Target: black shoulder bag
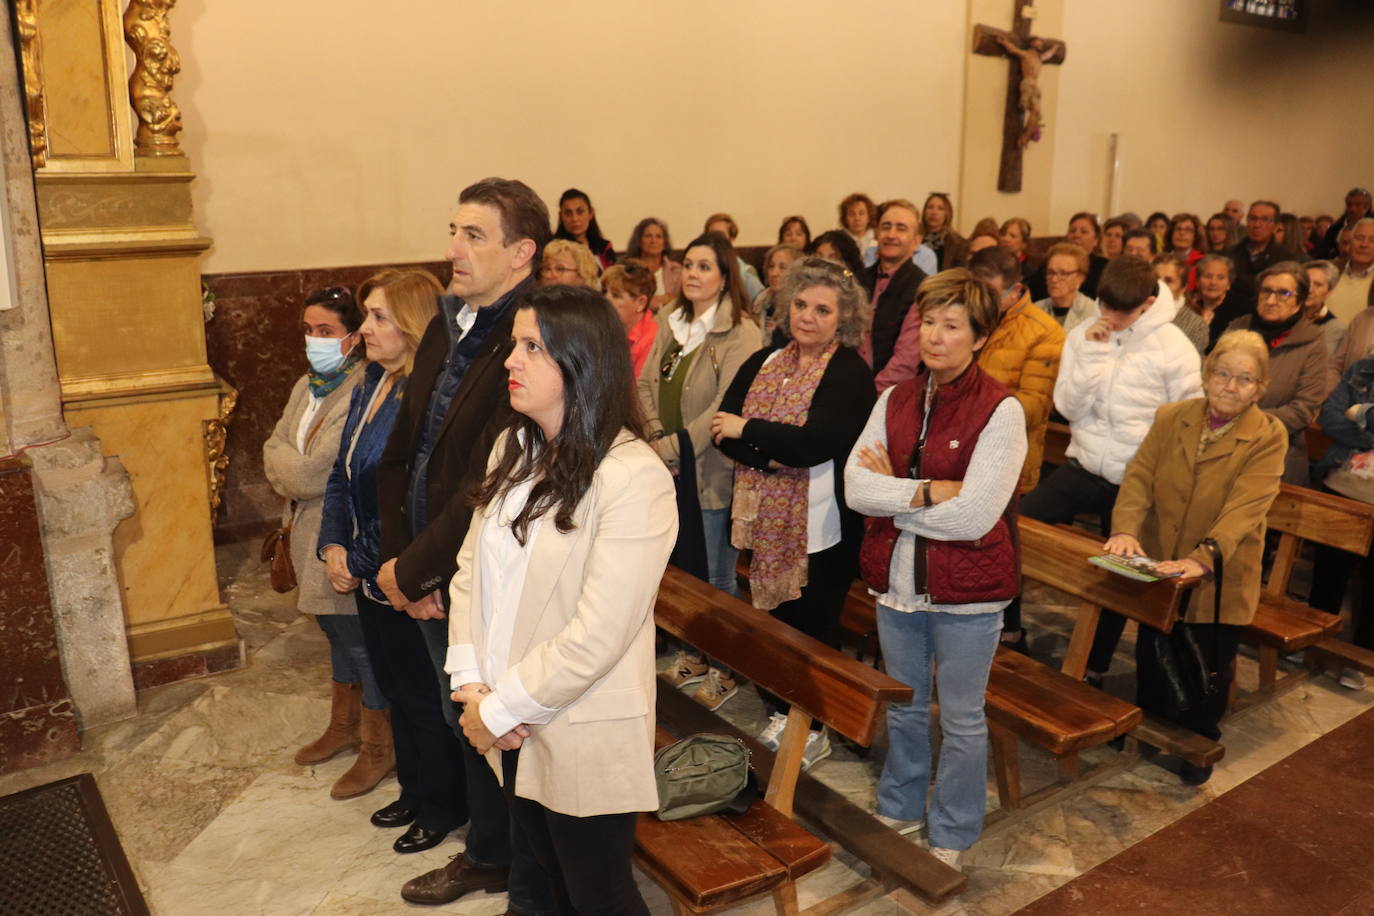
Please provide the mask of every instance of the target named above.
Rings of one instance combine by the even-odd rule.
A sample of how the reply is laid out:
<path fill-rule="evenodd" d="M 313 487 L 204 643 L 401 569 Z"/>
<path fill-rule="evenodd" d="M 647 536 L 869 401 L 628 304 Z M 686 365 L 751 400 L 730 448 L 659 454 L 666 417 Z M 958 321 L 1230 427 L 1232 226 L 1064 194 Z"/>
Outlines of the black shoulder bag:
<path fill-rule="evenodd" d="M 1191 628 L 1183 625 L 1191 593 L 1185 596 L 1179 619 L 1168 634 L 1159 634 L 1150 643 L 1170 707 L 1182 713 L 1201 705 L 1216 694 L 1220 688 L 1219 657 L 1219 634 L 1223 569 L 1222 553 L 1214 540 L 1208 537 L 1201 543 L 1212 554 L 1214 591 L 1213 650 L 1210 662 L 1206 660 Z"/>

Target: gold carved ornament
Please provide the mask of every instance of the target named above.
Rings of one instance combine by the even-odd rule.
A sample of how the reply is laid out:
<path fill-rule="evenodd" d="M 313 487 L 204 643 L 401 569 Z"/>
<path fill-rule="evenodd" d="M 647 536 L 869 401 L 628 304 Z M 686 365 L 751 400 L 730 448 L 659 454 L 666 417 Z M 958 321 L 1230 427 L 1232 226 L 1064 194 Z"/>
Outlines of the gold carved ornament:
<path fill-rule="evenodd" d="M 211 522 L 215 523 L 221 503 L 229 460 L 226 453 L 227 429 L 237 404 L 238 391 L 220 378 L 219 403 L 217 417 L 204 422 L 204 436 L 206 448 Z"/>
<path fill-rule="evenodd" d="M 135 66 L 129 79 L 130 101 L 139 121 L 135 139 L 135 154 L 145 156 L 175 156 L 181 153 L 176 135 L 182 128 L 180 109 L 170 96 L 174 78 L 181 68 L 179 56 L 171 44 L 168 16 L 176 0 L 131 0 L 123 16 L 125 39 L 134 52 Z"/>
<path fill-rule="evenodd" d="M 46 164 L 47 154 L 46 113 L 42 74 L 40 42 L 37 19 L 37 0 L 15 0 L 14 7 L 16 28 L 19 36 L 29 136 L 33 169 L 41 168 Z"/>

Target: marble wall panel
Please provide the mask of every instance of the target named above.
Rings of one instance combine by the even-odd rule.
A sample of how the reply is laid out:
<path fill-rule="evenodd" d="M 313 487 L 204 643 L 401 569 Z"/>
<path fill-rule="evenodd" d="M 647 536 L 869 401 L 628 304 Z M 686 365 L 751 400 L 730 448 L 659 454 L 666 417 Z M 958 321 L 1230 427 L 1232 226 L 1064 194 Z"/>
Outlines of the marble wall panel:
<path fill-rule="evenodd" d="M 61 758 L 80 750 L 75 716 L 62 672 L 31 470 L 17 458 L 0 462 L 0 772 Z"/>
<path fill-rule="evenodd" d="M 238 405 L 228 431 L 226 454 L 230 457 L 215 536 L 221 540 L 234 540 L 265 532 L 279 523 L 282 502 L 267 483 L 262 466 L 261 449 L 277 421 L 296 380 L 306 371 L 300 317 L 306 295 L 316 289 L 340 284 L 353 288 L 386 265 L 366 265 L 336 268 L 212 275 L 202 277 L 205 287 L 215 294 L 214 313 L 206 326 L 208 361 L 214 371 L 239 391 Z M 428 269 L 446 284 L 450 275 L 447 262 L 400 265 Z"/>

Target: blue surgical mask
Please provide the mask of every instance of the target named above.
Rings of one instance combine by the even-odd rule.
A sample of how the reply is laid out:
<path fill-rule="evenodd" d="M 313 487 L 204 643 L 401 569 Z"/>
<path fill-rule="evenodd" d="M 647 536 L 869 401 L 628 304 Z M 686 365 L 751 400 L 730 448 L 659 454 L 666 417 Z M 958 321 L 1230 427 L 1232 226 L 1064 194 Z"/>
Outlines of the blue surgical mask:
<path fill-rule="evenodd" d="M 346 355 L 342 350 L 342 345 L 345 339 L 307 336 L 305 338 L 307 359 L 312 369 L 320 375 L 330 375 L 338 371 L 346 360 Z"/>

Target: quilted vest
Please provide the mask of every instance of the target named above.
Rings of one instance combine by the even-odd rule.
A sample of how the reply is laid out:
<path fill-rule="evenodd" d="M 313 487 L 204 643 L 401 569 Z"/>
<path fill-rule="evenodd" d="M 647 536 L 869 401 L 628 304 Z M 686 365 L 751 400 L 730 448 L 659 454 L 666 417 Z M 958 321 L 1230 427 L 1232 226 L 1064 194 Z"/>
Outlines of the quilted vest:
<path fill-rule="evenodd" d="M 1019 591 L 1019 544 L 1015 534 L 1018 503 L 1014 493 L 991 531 L 974 541 L 946 541 L 916 537 L 917 593 L 927 593 L 934 604 L 970 604 L 1012 599 Z M 973 363 L 957 380 L 936 389 L 924 450 L 919 456 L 919 477 L 938 480 L 963 480 L 978 437 L 999 404 L 1011 394 Z M 924 368 L 916 377 L 895 387 L 888 399 L 886 414 L 887 445 L 892 466 L 899 476 L 908 477 L 918 443 L 925 407 L 925 390 L 928 374 Z M 900 533 L 891 518 L 867 518 L 860 559 L 861 573 L 865 583 L 879 595 L 888 592 L 891 559 Z M 925 573 L 922 589 L 920 570 L 923 564 Z"/>

